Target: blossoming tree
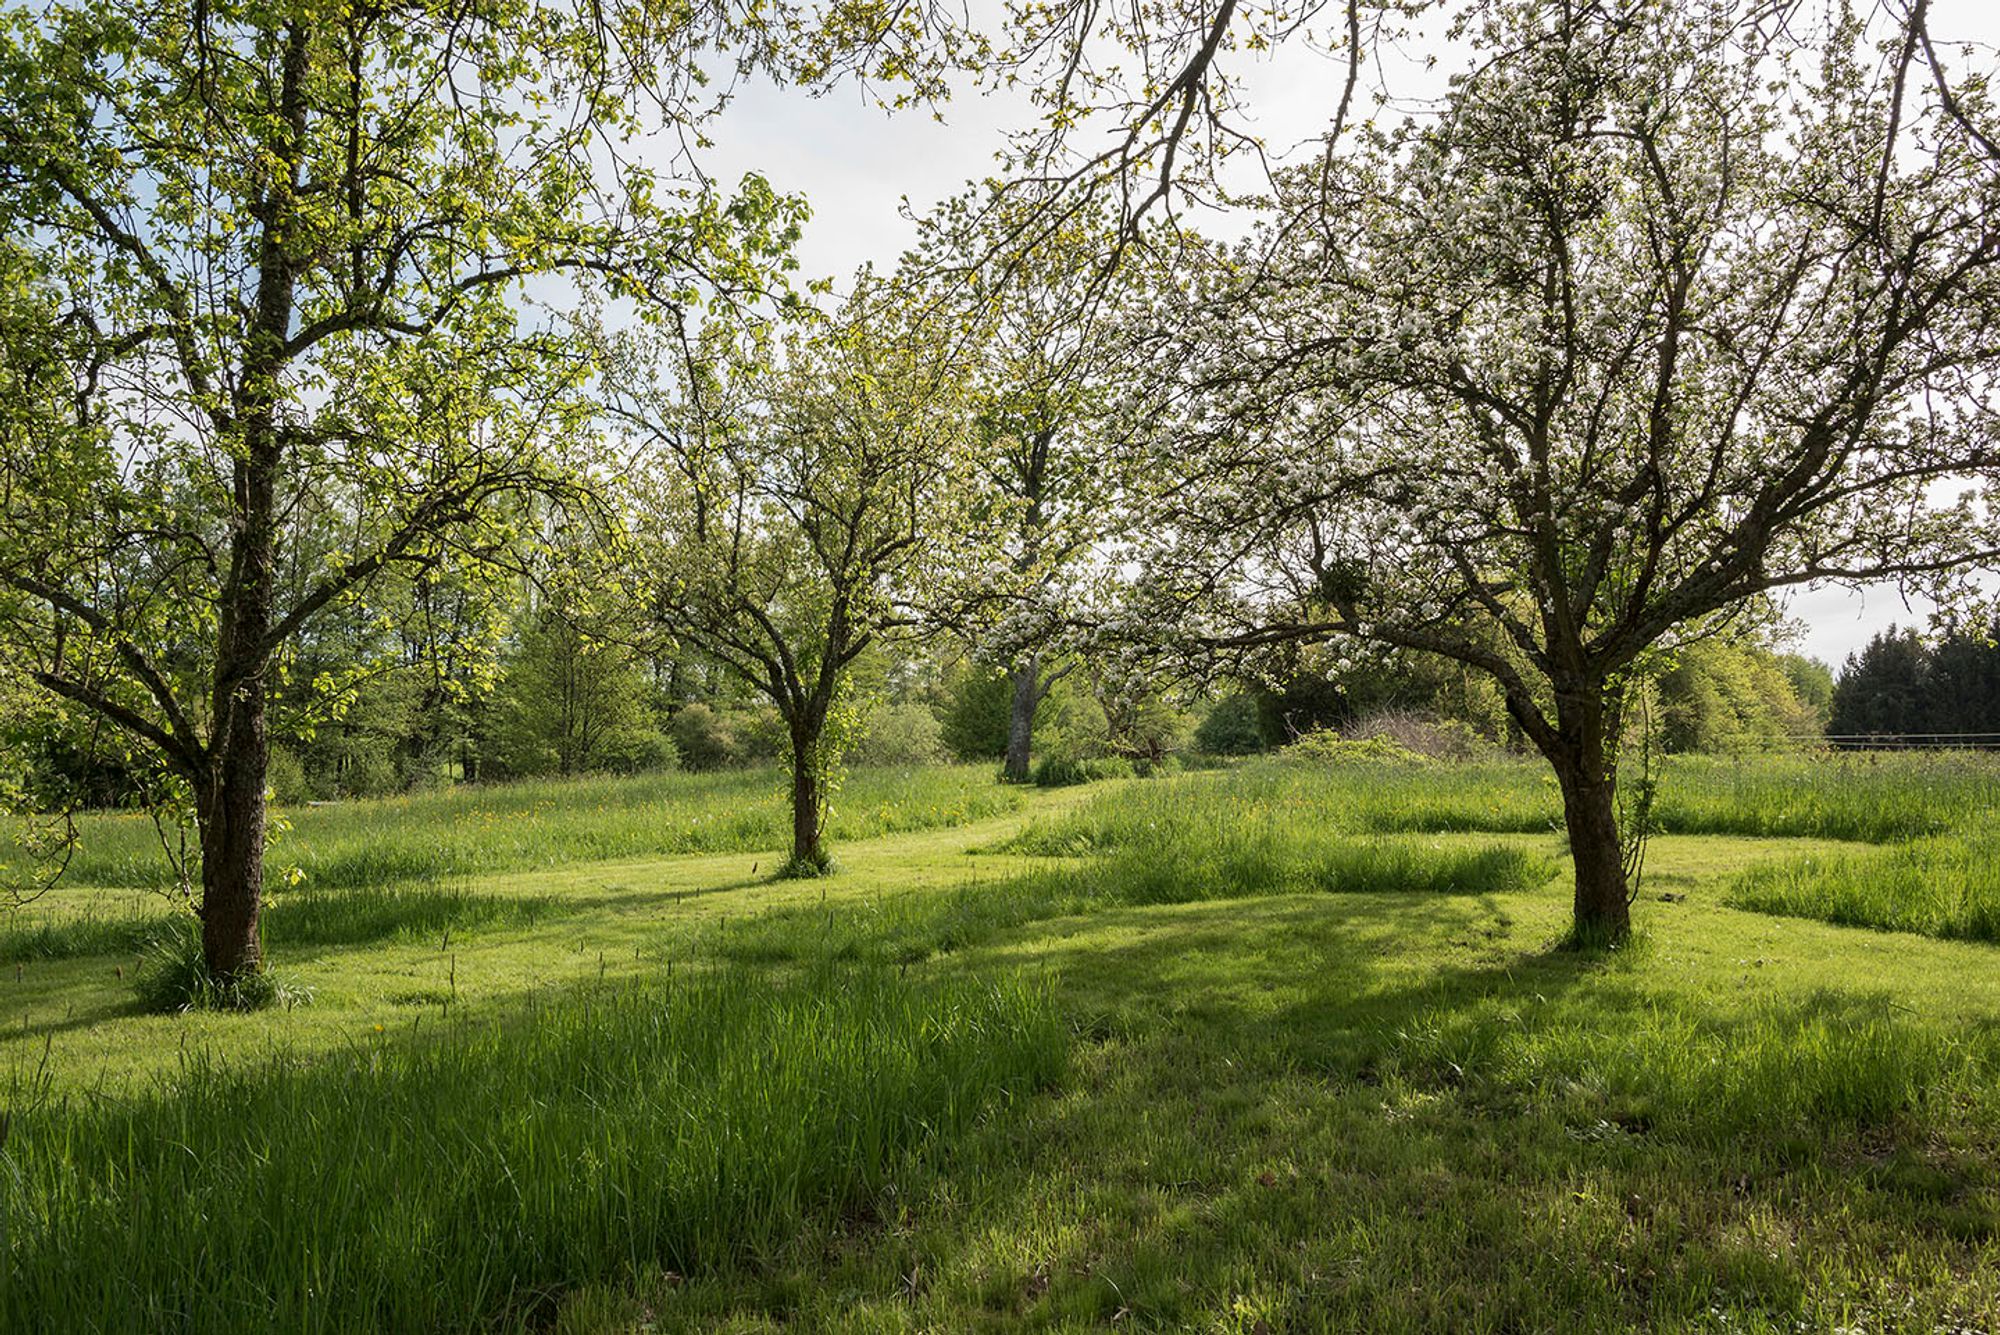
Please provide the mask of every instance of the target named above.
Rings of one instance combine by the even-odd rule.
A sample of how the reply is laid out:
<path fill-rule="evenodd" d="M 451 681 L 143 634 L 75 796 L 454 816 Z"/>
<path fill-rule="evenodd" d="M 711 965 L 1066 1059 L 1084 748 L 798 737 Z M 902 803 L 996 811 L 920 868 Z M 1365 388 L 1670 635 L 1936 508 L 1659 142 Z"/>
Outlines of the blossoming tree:
<path fill-rule="evenodd" d="M 1838 10 L 1819 32 L 1762 23 L 1763 8 L 1721 0 L 1581 5 L 1554 0 L 1481 0 L 1461 29 L 1478 63 L 1454 80 L 1438 112 L 1282 176 L 1270 225 L 1214 260 L 1150 360 L 1172 372 L 1152 408 L 1156 456 L 1178 481 L 1157 499 L 1146 583 L 1201 644 L 1230 647 L 1333 636 L 1444 655 L 1492 674 L 1519 729 L 1554 767 L 1575 861 L 1574 927 L 1584 939 L 1624 937 L 1633 887 L 1618 815 L 1618 751 L 1633 674 L 1653 655 L 1790 586 L 1895 579 L 1948 593 L 1958 571 L 1998 548 L 1990 492 L 1997 424 L 1988 399 L 2000 358 L 2000 181 L 1978 130 L 1985 102 L 1931 75 L 1917 13 L 1896 23 Z"/>

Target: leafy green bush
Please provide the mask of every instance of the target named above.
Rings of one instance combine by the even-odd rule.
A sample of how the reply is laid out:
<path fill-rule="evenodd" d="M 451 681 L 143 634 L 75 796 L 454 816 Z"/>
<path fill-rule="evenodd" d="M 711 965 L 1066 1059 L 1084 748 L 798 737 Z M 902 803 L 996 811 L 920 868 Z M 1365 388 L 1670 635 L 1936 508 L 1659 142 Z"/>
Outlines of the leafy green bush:
<path fill-rule="evenodd" d="M 998 759 L 1006 752 L 1013 687 L 1012 678 L 1005 672 L 982 666 L 961 666 L 946 677 L 939 715 L 941 741 L 953 756 L 964 763 Z"/>
<path fill-rule="evenodd" d="M 733 728 L 724 716 L 706 704 L 695 702 L 683 705 L 673 717 L 670 732 L 682 765 L 689 770 L 698 772 L 714 770 L 738 763 L 740 756 L 740 745 Z"/>
<path fill-rule="evenodd" d="M 274 746 L 270 749 L 266 780 L 275 804 L 283 806 L 299 805 L 310 800 L 314 797 L 303 762 L 295 752 L 286 747 Z"/>
<path fill-rule="evenodd" d="M 879 703 L 869 712 L 864 730 L 851 749 L 847 758 L 854 765 L 891 766 L 927 765 L 941 762 L 945 756 L 941 725 L 931 709 L 917 702 Z"/>
<path fill-rule="evenodd" d="M 1361 739 L 1350 739 L 1330 730 L 1318 730 L 1304 734 L 1282 750 L 1281 754 L 1286 760 L 1319 765 L 1379 764 L 1420 766 L 1432 763 L 1429 757 L 1418 753 L 1391 736 L 1376 735 Z"/>
<path fill-rule="evenodd" d="M 1254 697 L 1238 690 L 1217 701 L 1196 727 L 1193 737 L 1196 748 L 1207 755 L 1244 755 L 1263 751 L 1266 745 L 1259 704 Z"/>
<path fill-rule="evenodd" d="M 1354 723 L 1342 734 L 1350 744 L 1379 740 L 1389 742 L 1416 756 L 1442 762 L 1461 763 L 1495 758 L 1499 749 L 1477 733 L 1468 722 L 1405 710 L 1377 712 Z"/>

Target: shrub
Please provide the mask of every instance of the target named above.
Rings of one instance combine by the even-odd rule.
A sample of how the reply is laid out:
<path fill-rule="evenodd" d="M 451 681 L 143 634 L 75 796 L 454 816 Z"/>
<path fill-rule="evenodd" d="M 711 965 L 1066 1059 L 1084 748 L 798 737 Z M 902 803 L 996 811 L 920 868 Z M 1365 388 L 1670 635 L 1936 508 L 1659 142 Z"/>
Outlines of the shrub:
<path fill-rule="evenodd" d="M 1490 758 L 1496 749 L 1466 722 L 1413 711 L 1382 711 L 1362 719 L 1346 730 L 1343 737 L 1349 742 L 1367 742 L 1381 739 L 1419 757 L 1448 762 L 1466 762 Z"/>
<path fill-rule="evenodd" d="M 737 740 L 740 760 L 744 763 L 770 762 L 788 756 L 790 749 L 789 728 L 775 706 L 768 703 L 756 703 L 735 707 L 724 714 Z"/>
<path fill-rule="evenodd" d="M 681 764 L 679 751 L 672 737 L 667 733 L 653 728 L 635 727 L 620 730 L 604 741 L 599 758 L 603 772 L 628 775 L 665 771 L 679 768 Z"/>
<path fill-rule="evenodd" d="M 1331 730 L 1316 730 L 1302 735 L 1282 750 L 1283 757 L 1289 760 L 1318 764 L 1394 764 L 1420 766 L 1432 763 L 1428 757 L 1415 751 L 1390 736 L 1378 735 L 1362 739 L 1348 739 Z"/>
<path fill-rule="evenodd" d="M 941 741 L 956 759 L 966 762 L 998 759 L 1006 753 L 1013 687 L 1011 677 L 1004 672 L 982 667 L 963 667 L 946 679 L 939 721 Z"/>
<path fill-rule="evenodd" d="M 689 770 L 702 771 L 717 769 L 736 763 L 740 758 L 740 747 L 734 730 L 728 720 L 708 705 L 696 702 L 683 705 L 672 720 L 671 733 L 682 765 Z"/>
<path fill-rule="evenodd" d="M 1218 700 L 1194 731 L 1194 743 L 1201 752 L 1211 755 L 1243 755 L 1261 751 L 1265 747 L 1260 708 L 1255 698 L 1243 692 L 1235 692 Z"/>
<path fill-rule="evenodd" d="M 880 703 L 869 713 L 866 729 L 850 750 L 848 760 L 857 765 L 885 766 L 927 765 L 940 762 L 945 754 L 941 725 L 929 707 L 913 702 Z"/>
<path fill-rule="evenodd" d="M 274 746 L 270 750 L 267 771 L 267 783 L 275 803 L 282 806 L 298 805 L 311 800 L 313 796 L 303 763 L 296 753 L 285 747 Z"/>
<path fill-rule="evenodd" d="M 369 798 L 387 796 L 401 791 L 404 787 L 403 776 L 394 758 L 380 747 L 355 746 L 345 755 L 339 768 L 337 780 L 339 792 L 342 796 Z"/>

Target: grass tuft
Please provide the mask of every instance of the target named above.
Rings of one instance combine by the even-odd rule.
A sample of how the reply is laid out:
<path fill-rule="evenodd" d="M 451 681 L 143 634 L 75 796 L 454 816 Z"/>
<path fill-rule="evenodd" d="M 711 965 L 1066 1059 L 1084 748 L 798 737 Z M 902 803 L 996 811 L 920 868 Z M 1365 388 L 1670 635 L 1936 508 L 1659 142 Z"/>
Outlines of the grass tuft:
<path fill-rule="evenodd" d="M 252 1012 L 280 1006 L 288 1010 L 311 1001 L 311 992 L 268 970 L 259 969 L 224 977 L 214 974 L 205 962 L 199 921 L 186 917 L 174 917 L 141 947 L 141 958 L 133 986 L 143 1009 L 157 1014 L 181 1014 L 195 1011 Z"/>

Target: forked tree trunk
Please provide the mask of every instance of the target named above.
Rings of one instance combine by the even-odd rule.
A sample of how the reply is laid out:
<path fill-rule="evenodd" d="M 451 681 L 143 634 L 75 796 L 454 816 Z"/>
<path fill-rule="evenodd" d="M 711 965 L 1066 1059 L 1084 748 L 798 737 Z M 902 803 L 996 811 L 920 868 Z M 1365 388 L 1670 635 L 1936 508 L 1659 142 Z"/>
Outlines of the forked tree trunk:
<path fill-rule="evenodd" d="M 1601 686 L 1590 685 L 1558 694 L 1556 744 L 1549 755 L 1563 796 L 1565 820 L 1574 869 L 1573 927 L 1576 939 L 1581 943 L 1615 944 L 1630 933 L 1630 902 L 1616 809 L 1616 757 L 1611 718 Z"/>
<path fill-rule="evenodd" d="M 1028 783 L 1031 773 L 1033 724 L 1042 696 L 1039 679 L 1039 656 L 1030 654 L 1012 673 L 1013 690 L 1003 774 L 1005 781 L 1015 783 Z"/>

